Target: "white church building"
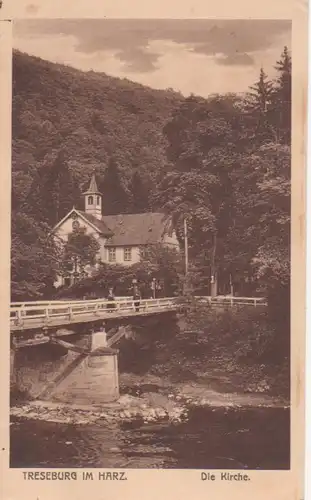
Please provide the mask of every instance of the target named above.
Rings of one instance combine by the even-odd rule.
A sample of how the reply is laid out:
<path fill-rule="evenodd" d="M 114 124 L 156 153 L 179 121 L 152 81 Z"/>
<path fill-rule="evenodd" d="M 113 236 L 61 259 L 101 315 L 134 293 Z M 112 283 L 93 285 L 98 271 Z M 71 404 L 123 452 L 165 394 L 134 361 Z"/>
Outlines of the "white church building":
<path fill-rule="evenodd" d="M 56 225 L 53 230 L 55 237 L 66 243 L 68 236 L 75 228 L 82 227 L 86 228 L 86 233 L 91 234 L 96 238 L 100 246 L 98 261 L 105 263 L 128 266 L 139 262 L 144 248 L 153 244 L 162 244 L 179 249 L 179 245 L 171 218 L 162 213 L 154 212 L 134 214 L 102 215 L 104 199 L 97 186 L 95 175 L 93 173 L 88 190 L 83 193 L 84 199 L 84 211 L 74 208 L 60 221 Z M 59 277 L 54 286 L 69 285 L 72 281 L 72 276 Z"/>

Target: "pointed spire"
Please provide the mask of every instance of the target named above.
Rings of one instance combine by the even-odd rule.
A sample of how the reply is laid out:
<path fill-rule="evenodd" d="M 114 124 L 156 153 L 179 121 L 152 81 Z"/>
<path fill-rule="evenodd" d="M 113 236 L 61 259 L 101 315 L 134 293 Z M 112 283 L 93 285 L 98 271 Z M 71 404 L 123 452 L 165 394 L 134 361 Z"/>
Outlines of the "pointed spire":
<path fill-rule="evenodd" d="M 102 196 L 98 189 L 96 181 L 95 172 L 93 171 L 88 190 L 83 193 L 85 200 L 85 212 L 96 217 L 96 218 L 101 219 L 102 215 Z"/>
<path fill-rule="evenodd" d="M 95 176 L 95 173 L 93 173 L 91 179 L 89 189 L 89 191 L 96 192 L 98 192 L 98 189 Z"/>
<path fill-rule="evenodd" d="M 90 182 L 89 188 L 83 194 L 91 193 L 92 194 L 100 194 L 98 188 L 96 180 L 95 174 L 93 171 L 92 176 Z"/>

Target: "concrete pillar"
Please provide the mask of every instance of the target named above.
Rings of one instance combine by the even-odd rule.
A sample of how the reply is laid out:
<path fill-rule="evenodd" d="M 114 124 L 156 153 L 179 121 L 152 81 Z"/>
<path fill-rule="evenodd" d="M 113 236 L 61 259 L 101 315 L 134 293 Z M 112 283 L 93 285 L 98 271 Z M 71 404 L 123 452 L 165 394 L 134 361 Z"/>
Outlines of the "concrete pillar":
<path fill-rule="evenodd" d="M 99 406 L 103 404 L 115 401 L 119 398 L 118 359 L 118 351 L 114 349 L 107 347 L 107 336 L 105 330 L 92 333 L 91 346 L 91 351 L 87 357 L 81 360 L 81 363 L 56 387 L 51 394 L 51 399 L 53 400 L 81 405 L 95 405 Z"/>
<path fill-rule="evenodd" d="M 116 401 L 119 397 L 118 357 L 118 350 L 107 348 L 102 350 L 97 350 L 91 353 L 87 360 L 88 369 L 87 372 L 87 376 L 89 383 L 89 392 L 88 397 L 93 398 L 94 402 L 105 402 Z"/>
<path fill-rule="evenodd" d="M 100 331 L 94 332 L 92 333 L 91 346 L 91 351 L 93 351 L 99 348 L 106 347 L 107 347 L 107 333 L 106 333 L 104 328 L 103 327 Z"/>

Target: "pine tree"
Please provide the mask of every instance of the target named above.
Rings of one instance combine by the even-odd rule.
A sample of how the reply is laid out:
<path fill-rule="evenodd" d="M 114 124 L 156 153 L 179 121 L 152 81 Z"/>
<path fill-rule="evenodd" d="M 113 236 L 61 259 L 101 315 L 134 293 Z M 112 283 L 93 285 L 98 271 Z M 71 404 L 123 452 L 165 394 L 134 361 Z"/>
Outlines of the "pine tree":
<path fill-rule="evenodd" d="M 270 122 L 271 102 L 273 91 L 273 83 L 268 78 L 262 67 L 261 69 L 258 81 L 252 86 L 250 87 L 250 91 L 247 96 L 247 104 L 246 109 L 253 123 L 254 135 L 256 136 L 256 140 L 269 140 L 273 138 L 273 129 Z"/>
<path fill-rule="evenodd" d="M 135 171 L 131 179 L 130 185 L 131 201 L 131 209 L 132 213 L 143 213 L 148 211 L 149 209 L 148 191 L 138 171 Z"/>
<path fill-rule="evenodd" d="M 43 189 L 45 198 L 45 205 L 48 212 L 48 220 L 53 226 L 67 214 L 78 200 L 80 196 L 80 192 L 76 183 L 69 169 L 64 152 L 61 149 L 47 174 Z"/>
<path fill-rule="evenodd" d="M 52 164 L 43 166 L 39 170 L 34 180 L 28 197 L 25 203 L 26 207 L 26 212 L 34 216 L 39 220 L 47 222 L 52 227 L 63 218 L 79 200 L 80 196 L 80 191 L 78 185 L 68 167 L 64 153 L 61 149 L 57 155 Z"/>
<path fill-rule="evenodd" d="M 100 189 L 103 194 L 103 207 L 105 215 L 114 215 L 118 214 L 127 213 L 128 209 L 128 197 L 126 192 L 122 185 L 119 174 L 118 167 L 114 159 L 111 158 L 104 176 L 104 178 Z"/>
<path fill-rule="evenodd" d="M 291 57 L 287 47 L 285 46 L 280 59 L 276 64 L 275 69 L 279 72 L 275 81 L 275 86 L 273 94 L 273 113 L 274 123 L 277 130 L 279 141 L 286 144 L 290 144 L 291 134 L 291 80 L 292 66 Z"/>

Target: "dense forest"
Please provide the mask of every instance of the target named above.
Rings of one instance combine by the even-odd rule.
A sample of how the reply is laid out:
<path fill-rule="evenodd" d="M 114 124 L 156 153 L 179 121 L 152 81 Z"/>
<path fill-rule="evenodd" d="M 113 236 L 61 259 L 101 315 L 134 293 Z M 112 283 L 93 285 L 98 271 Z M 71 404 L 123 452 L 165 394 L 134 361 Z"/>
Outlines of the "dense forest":
<path fill-rule="evenodd" d="M 74 206 L 82 208 L 81 195 L 90 177 L 91 172 L 95 171 L 103 198 L 104 214 L 142 212 L 151 210 L 164 211 L 173 215 L 181 244 L 183 240 L 182 221 L 187 217 L 189 232 L 190 278 L 197 288 L 209 287 L 211 276 L 217 275 L 223 292 L 230 281 L 239 293 L 273 293 L 282 289 L 288 296 L 290 269 L 290 145 L 291 117 L 291 57 L 286 47 L 275 64 L 276 77 L 271 81 L 265 72 L 271 68 L 261 69 L 258 79 L 245 95 L 213 95 L 207 99 L 192 95 L 186 98 L 170 89 L 164 91 L 156 90 L 128 81 L 93 72 L 83 72 L 16 52 L 13 61 L 13 148 L 12 171 L 12 299 L 42 297 L 51 289 L 55 274 L 60 268 L 60 257 L 48 235 L 52 226 Z"/>

